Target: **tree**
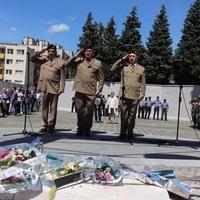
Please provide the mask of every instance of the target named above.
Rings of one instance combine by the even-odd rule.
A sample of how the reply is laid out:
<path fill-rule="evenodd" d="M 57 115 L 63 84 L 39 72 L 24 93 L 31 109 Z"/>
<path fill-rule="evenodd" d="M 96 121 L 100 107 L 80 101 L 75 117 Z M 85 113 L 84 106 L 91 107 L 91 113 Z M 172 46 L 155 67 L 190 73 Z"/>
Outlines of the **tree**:
<path fill-rule="evenodd" d="M 172 47 L 171 49 L 172 40 L 170 36 L 169 27 L 168 21 L 166 13 L 166 9 L 164 5 L 162 6 L 161 7 L 160 12 L 157 16 L 153 25 L 153 29 L 150 33 L 146 46 L 147 46 L 147 52 L 146 50 L 147 57 L 146 70 L 147 78 L 147 82 L 150 83 L 168 84 L 172 73 Z"/>
<path fill-rule="evenodd" d="M 127 18 L 125 23 L 124 24 L 125 27 L 123 31 L 120 39 L 119 42 L 120 47 L 119 48 L 122 55 L 127 53 L 134 52 L 138 55 L 138 59 L 139 63 L 144 64 L 145 62 L 145 49 L 141 41 L 141 36 L 139 30 L 141 26 L 141 24 L 137 16 L 137 10 L 134 6 L 130 14 Z"/>
<path fill-rule="evenodd" d="M 192 4 L 190 9 L 184 22 L 184 27 L 182 31 L 182 36 L 177 48 L 175 52 L 174 61 L 174 71 L 175 81 L 180 84 L 199 84 L 200 76 L 200 0 L 195 0 L 197 1 L 193 4 Z"/>
<path fill-rule="evenodd" d="M 115 62 L 118 57 L 118 37 L 115 32 L 116 32 L 116 30 L 115 26 L 116 26 L 113 16 L 109 21 L 106 27 L 103 31 L 103 34 L 101 34 L 102 39 L 101 46 L 99 46 L 100 51 L 99 58 L 102 61 L 105 73 L 105 80 L 109 81 L 111 80 L 115 80 L 119 81 L 119 74 L 117 74 L 111 75 L 110 71 L 111 65 Z M 102 30 L 102 25 L 101 26 L 100 24 L 99 29 Z M 99 31 L 100 33 L 102 32 L 100 31 Z"/>
<path fill-rule="evenodd" d="M 87 17 L 86 21 L 83 27 L 83 33 L 81 37 L 79 38 L 80 44 L 79 42 L 78 46 L 80 49 L 85 47 L 89 45 L 89 46 L 93 46 L 94 50 L 95 48 L 95 51 L 98 46 L 99 40 L 98 42 L 99 37 L 98 30 L 98 24 L 93 21 L 92 11 L 91 13 L 90 11 Z"/>

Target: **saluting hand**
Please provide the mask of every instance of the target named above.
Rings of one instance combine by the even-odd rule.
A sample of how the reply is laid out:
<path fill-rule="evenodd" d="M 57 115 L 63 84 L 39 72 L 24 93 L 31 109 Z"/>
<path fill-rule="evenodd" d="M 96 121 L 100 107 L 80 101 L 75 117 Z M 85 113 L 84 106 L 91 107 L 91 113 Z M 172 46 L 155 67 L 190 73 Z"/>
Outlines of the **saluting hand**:
<path fill-rule="evenodd" d="M 80 57 L 82 54 L 84 49 L 82 49 L 78 51 L 75 55 L 75 57 Z"/>
<path fill-rule="evenodd" d="M 128 58 L 129 54 L 128 54 L 124 56 L 123 56 L 122 60 L 126 60 Z"/>
<path fill-rule="evenodd" d="M 37 51 L 36 54 L 39 55 L 44 53 L 47 49 L 48 48 L 45 48 L 40 51 Z"/>

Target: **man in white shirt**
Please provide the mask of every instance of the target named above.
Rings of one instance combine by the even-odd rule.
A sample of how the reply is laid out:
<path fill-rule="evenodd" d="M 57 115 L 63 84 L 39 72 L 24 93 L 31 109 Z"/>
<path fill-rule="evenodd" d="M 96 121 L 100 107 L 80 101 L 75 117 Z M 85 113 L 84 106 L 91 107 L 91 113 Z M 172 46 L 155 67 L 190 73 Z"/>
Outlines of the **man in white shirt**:
<path fill-rule="evenodd" d="M 109 123 L 114 123 L 115 121 L 115 116 L 117 115 L 119 102 L 118 98 L 115 96 L 114 92 L 111 92 L 111 96 L 107 99 L 106 106 L 107 110 L 108 108 L 109 119 Z"/>
<path fill-rule="evenodd" d="M 145 119 L 150 119 L 151 109 L 151 108 L 153 104 L 153 100 L 152 102 L 151 97 L 149 97 L 146 103 L 145 117 Z"/>
<path fill-rule="evenodd" d="M 168 103 L 167 103 L 166 99 L 164 99 L 162 104 L 161 105 L 161 120 L 163 120 L 163 115 L 165 117 L 165 121 L 167 121 L 167 114 L 169 107 Z"/>
<path fill-rule="evenodd" d="M 154 99 L 153 105 L 154 103 L 154 111 L 153 118 L 155 121 L 155 115 L 157 115 L 157 120 L 159 120 L 159 112 L 161 104 L 161 100 L 160 102 L 159 97 L 158 95 L 155 101 Z"/>

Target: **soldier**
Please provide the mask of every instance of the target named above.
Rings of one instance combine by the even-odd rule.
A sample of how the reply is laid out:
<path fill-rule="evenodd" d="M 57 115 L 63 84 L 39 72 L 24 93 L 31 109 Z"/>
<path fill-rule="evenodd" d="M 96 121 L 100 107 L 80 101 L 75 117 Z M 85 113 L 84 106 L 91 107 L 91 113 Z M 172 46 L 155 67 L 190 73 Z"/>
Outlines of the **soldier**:
<path fill-rule="evenodd" d="M 137 55 L 133 52 L 131 52 L 131 53 L 116 61 L 113 65 L 111 69 L 111 71 L 113 71 L 120 68 L 121 70 L 121 84 L 120 95 L 122 100 L 121 117 L 121 126 L 119 139 L 124 140 L 127 136 L 129 140 L 130 139 L 133 138 L 133 130 L 135 125 L 135 121 L 138 103 L 142 100 L 145 95 L 146 86 L 145 69 L 137 63 Z"/>
<path fill-rule="evenodd" d="M 78 52 L 75 56 L 70 59 L 67 63 L 68 66 L 73 65 L 71 66 L 76 65 L 77 69 L 75 77 L 73 89 L 75 92 L 76 109 L 77 115 L 77 121 L 78 119 L 77 126 L 78 126 L 76 135 L 79 136 L 85 134 L 85 136 L 90 136 L 90 133 L 93 121 L 93 115 L 95 98 L 101 93 L 103 87 L 104 81 L 104 74 L 102 68 L 102 62 L 94 58 L 94 51 L 92 47 L 88 46 Z"/>
<path fill-rule="evenodd" d="M 41 124 L 41 128 L 39 131 L 40 134 L 44 133 L 48 131 L 49 133 L 53 133 L 55 128 L 56 123 L 58 98 L 60 94 L 64 92 L 65 82 L 65 61 L 64 61 L 57 56 L 57 52 L 56 47 L 55 45 L 49 44 L 47 48 L 35 53 L 36 54 L 32 55 L 30 59 L 32 62 L 41 64 L 40 74 L 37 89 L 42 91 L 41 92 L 41 97 L 42 95 L 41 104 L 41 111 L 42 115 Z M 47 52 L 48 56 L 42 55 L 46 50 Z"/>

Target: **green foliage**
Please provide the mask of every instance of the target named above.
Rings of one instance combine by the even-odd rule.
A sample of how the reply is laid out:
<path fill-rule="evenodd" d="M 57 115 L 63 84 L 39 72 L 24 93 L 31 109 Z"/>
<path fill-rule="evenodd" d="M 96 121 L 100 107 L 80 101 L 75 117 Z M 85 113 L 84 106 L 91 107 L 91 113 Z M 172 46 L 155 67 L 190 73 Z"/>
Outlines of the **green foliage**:
<path fill-rule="evenodd" d="M 87 17 L 86 21 L 83 27 L 83 33 L 81 37 L 79 39 L 80 43 L 79 43 L 78 47 L 81 49 L 89 45 L 89 46 L 93 46 L 93 47 L 96 51 L 98 46 L 99 40 L 99 35 L 98 24 L 93 21 L 92 11 L 91 13 L 90 11 Z"/>
<path fill-rule="evenodd" d="M 122 33 L 121 37 L 119 41 L 119 49 L 121 54 L 123 55 L 127 53 L 134 52 L 138 55 L 138 61 L 140 64 L 144 64 L 145 58 L 145 49 L 141 41 L 141 36 L 139 30 L 141 26 L 141 24 L 137 16 L 137 10 L 134 6 L 130 14 L 127 18 L 125 23 L 124 24 L 125 27 Z"/>
<path fill-rule="evenodd" d="M 175 80 L 177 83 L 188 84 L 199 84 L 200 76 L 200 0 L 196 0 L 196 1 L 191 7 L 184 22 L 184 27 L 182 33 L 183 33 L 181 39 L 175 52 L 174 61 L 173 63 L 174 67 L 174 72 Z"/>
<path fill-rule="evenodd" d="M 110 69 L 112 65 L 116 60 L 118 57 L 118 37 L 115 32 L 116 32 L 116 28 L 115 27 L 116 25 L 113 17 L 112 17 L 105 28 L 102 28 L 103 25 L 100 24 L 99 26 L 99 30 L 102 30 L 101 34 L 102 36 L 101 44 L 99 44 L 99 51 L 98 58 L 102 61 L 105 74 L 105 79 L 108 81 L 112 80 L 117 81 L 119 81 L 120 80 L 119 73 L 117 74 L 111 74 Z"/>
<path fill-rule="evenodd" d="M 127 17 L 124 24 L 124 29 L 121 34 L 120 39 L 116 34 L 116 26 L 113 16 L 109 21 L 105 28 L 102 23 L 98 23 L 93 20 L 93 17 L 91 11 L 88 15 L 85 23 L 83 27 L 83 32 L 79 40 L 80 41 L 78 45 L 79 48 L 83 48 L 91 44 L 97 53 L 97 58 L 102 61 L 106 80 L 120 81 L 120 73 L 111 74 L 110 69 L 113 63 L 120 57 L 131 52 L 135 52 L 138 56 L 138 63 L 146 67 L 147 83 L 151 83 L 166 84 L 170 82 L 173 77 L 176 83 L 191 84 L 199 84 L 200 74 L 200 6 L 200 0 L 197 0 L 193 5 L 192 4 L 184 23 L 183 34 L 173 57 L 172 59 L 172 47 L 171 49 L 172 40 L 170 36 L 169 25 L 165 6 L 161 7 L 160 12 L 156 17 L 146 45 L 147 49 L 146 51 L 141 41 L 141 36 L 139 30 L 141 28 L 141 24 L 137 15 L 137 10 L 134 6 L 130 13 Z"/>
<path fill-rule="evenodd" d="M 150 83 L 154 83 L 165 84 L 169 83 L 169 78 L 171 77 L 172 71 L 172 47 L 171 49 L 172 40 L 170 36 L 168 20 L 167 18 L 165 6 L 162 6 L 159 14 L 156 18 L 153 26 L 153 30 L 150 33 L 150 35 L 147 42 L 147 52 L 146 50 L 147 55 L 146 68 L 147 78 L 147 82 Z"/>

